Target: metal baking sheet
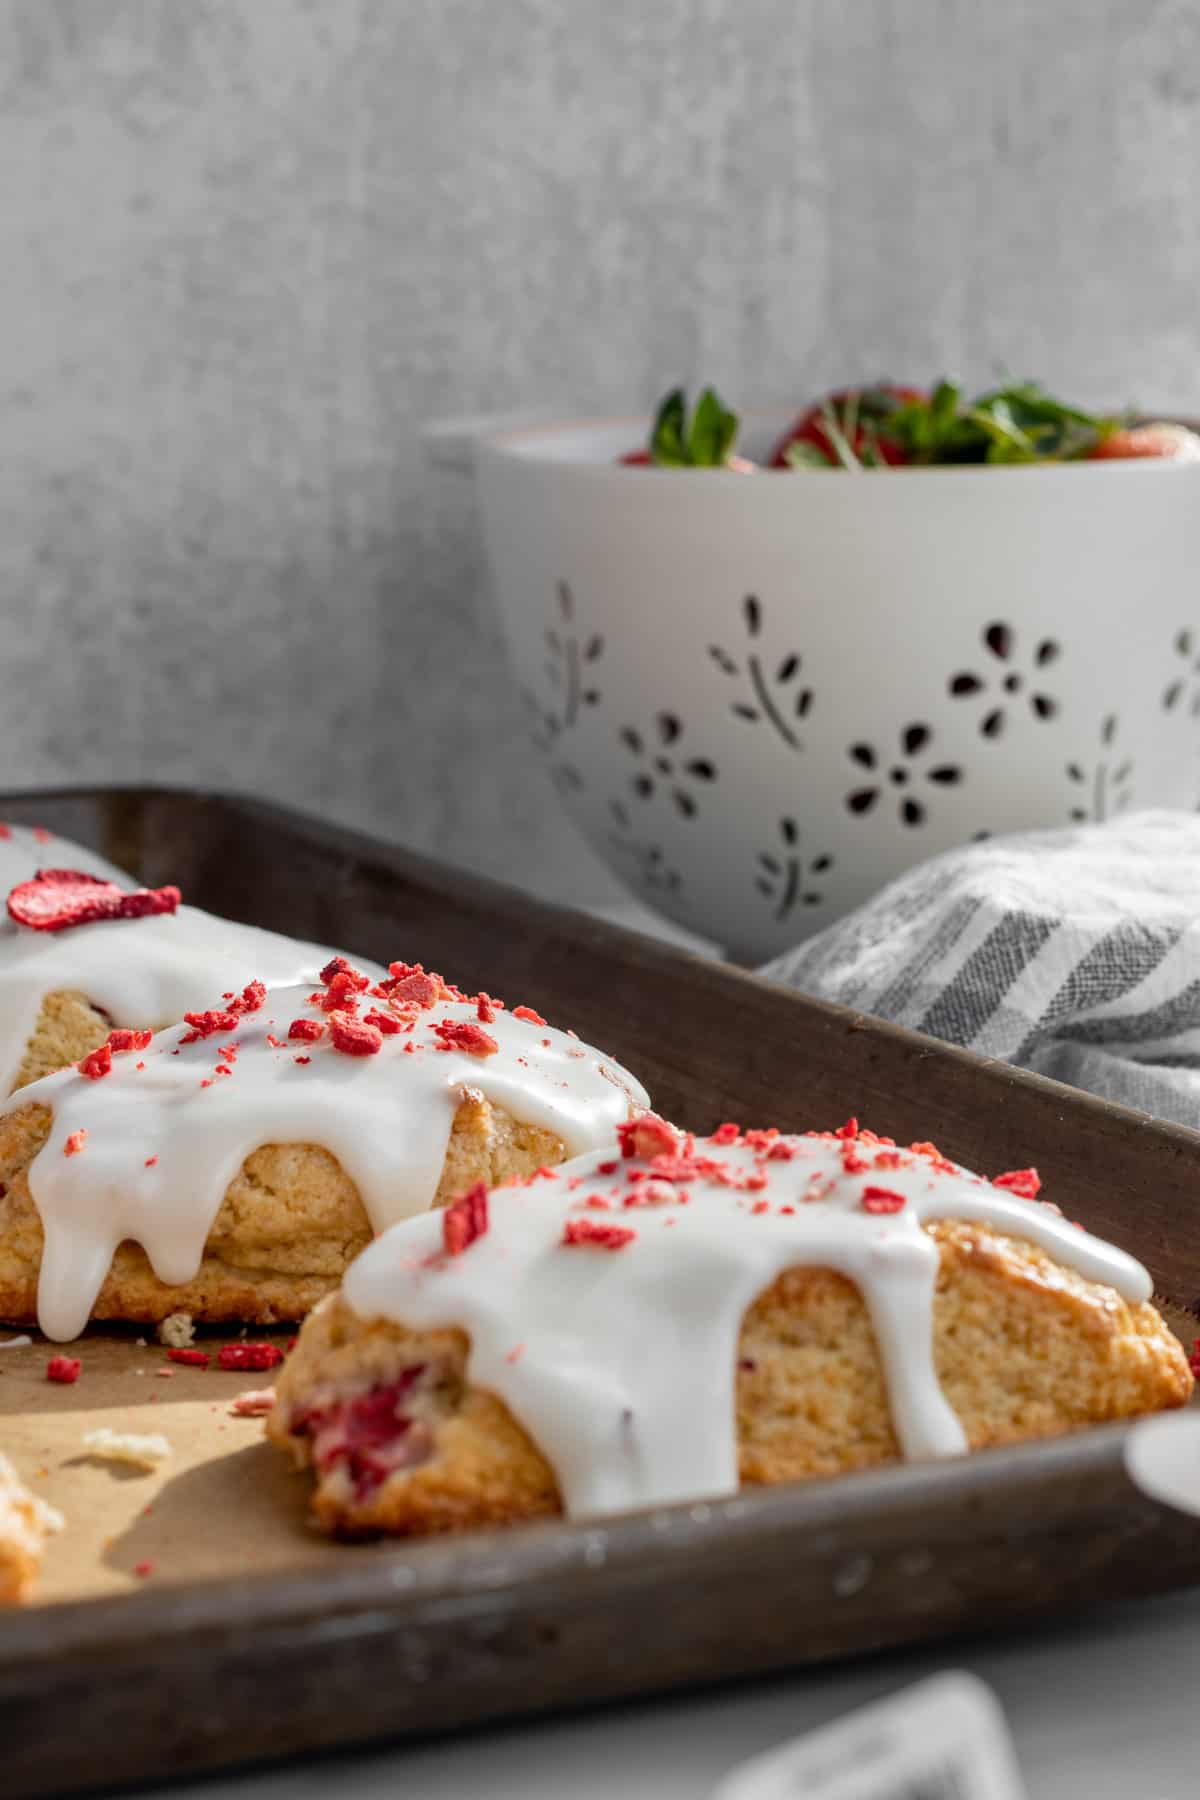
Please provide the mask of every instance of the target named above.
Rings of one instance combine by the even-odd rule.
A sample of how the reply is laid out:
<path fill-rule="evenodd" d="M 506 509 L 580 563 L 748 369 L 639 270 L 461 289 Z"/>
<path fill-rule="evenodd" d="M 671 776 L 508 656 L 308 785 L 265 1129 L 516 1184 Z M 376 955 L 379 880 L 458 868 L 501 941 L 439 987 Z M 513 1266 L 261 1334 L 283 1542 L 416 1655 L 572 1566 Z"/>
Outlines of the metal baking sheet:
<path fill-rule="evenodd" d="M 954 1633 L 1026 1622 L 1200 1579 L 1200 1523 L 1143 1498 L 1124 1474 L 1122 1426 L 934 1465 L 897 1467 L 587 1525 L 558 1522 L 437 1542 L 358 1548 L 307 1540 L 294 1492 L 279 1507 L 279 1535 L 264 1563 L 265 1513 L 245 1505 L 248 1458 L 272 1456 L 243 1422 L 202 1451 L 208 1377 L 154 1385 L 197 1409 L 187 1464 L 162 1478 L 151 1515 L 126 1547 L 150 1544 L 159 1509 L 185 1518 L 171 1484 L 193 1482 L 228 1515 L 198 1565 L 160 1553 L 154 1579 L 138 1583 L 110 1545 L 104 1581 L 0 1619 L 0 1728 L 13 1795 L 36 1795 L 154 1779 L 357 1741 L 420 1734 L 781 1669 Z M 1040 1164 L 1065 1212 L 1141 1257 L 1178 1326 L 1200 1298 L 1200 1136 L 830 1005 L 341 829 L 250 798 L 128 788 L 0 797 L 0 817 L 45 825 L 90 844 L 150 882 L 177 881 L 190 901 L 237 918 L 387 958 L 420 959 L 462 984 L 518 997 L 616 1054 L 642 1077 L 662 1112 L 701 1132 L 728 1118 L 791 1129 L 836 1124 L 850 1114 L 901 1140 L 934 1137 L 948 1155 L 984 1169 Z M 126 1382 L 136 1344 L 109 1333 L 92 1348 Z M 55 1404 L 87 1407 L 83 1382 Z"/>

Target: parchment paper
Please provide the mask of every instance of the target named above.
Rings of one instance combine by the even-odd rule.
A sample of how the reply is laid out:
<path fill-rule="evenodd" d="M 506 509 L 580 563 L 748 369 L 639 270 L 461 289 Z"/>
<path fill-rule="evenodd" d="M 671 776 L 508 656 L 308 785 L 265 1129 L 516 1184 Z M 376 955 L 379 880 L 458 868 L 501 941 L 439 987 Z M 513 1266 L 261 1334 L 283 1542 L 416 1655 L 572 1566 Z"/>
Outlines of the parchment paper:
<path fill-rule="evenodd" d="M 0 1349 L 0 1444 L 30 1489 L 65 1515 L 65 1531 L 49 1539 L 35 1604 L 118 1593 L 147 1585 L 294 1569 L 334 1558 L 365 1554 L 363 1548 L 326 1541 L 306 1521 L 310 1477 L 292 1471 L 285 1456 L 263 1439 L 263 1419 L 230 1416 L 229 1405 L 238 1394 L 267 1385 L 275 1372 L 228 1372 L 204 1370 L 168 1362 L 165 1349 L 152 1341 L 139 1347 L 136 1330 L 94 1330 L 74 1345 L 56 1346 L 35 1337 L 33 1348 Z M 83 1434 L 105 1424 L 120 1432 L 163 1434 L 172 1446 L 171 1458 L 151 1471 L 97 1457 L 83 1448 Z M 72 1386 L 47 1381 L 47 1360 L 59 1351 L 82 1359 L 82 1373 Z M 237 1329 L 200 1339 L 198 1347 L 212 1352 L 239 1337 Z M 260 1342 L 273 1335 L 255 1329 L 251 1337 Z M 273 1334 L 281 1349 L 291 1332 Z M 152 1570 L 140 1577 L 133 1570 L 147 1562 Z M 15 1334 L 0 1327 L 0 1343 Z"/>

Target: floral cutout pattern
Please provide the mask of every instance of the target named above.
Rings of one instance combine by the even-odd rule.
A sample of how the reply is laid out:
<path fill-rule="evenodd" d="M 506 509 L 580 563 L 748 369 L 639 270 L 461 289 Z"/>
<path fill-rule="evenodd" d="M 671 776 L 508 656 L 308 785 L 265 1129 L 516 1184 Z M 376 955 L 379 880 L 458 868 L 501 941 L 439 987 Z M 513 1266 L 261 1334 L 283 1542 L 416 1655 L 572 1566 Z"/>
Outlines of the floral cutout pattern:
<path fill-rule="evenodd" d="M 698 785 L 708 785 L 717 781 L 717 768 L 704 757 L 688 757 L 679 745 L 685 729 L 677 715 L 667 712 L 659 712 L 648 734 L 627 725 L 620 730 L 619 739 L 641 765 L 631 779 L 632 790 L 639 799 L 648 800 L 660 790 L 669 794 L 677 810 L 683 817 L 693 818 L 697 811 L 696 790 Z"/>
<path fill-rule="evenodd" d="M 802 682 L 803 659 L 799 652 L 789 651 L 769 667 L 758 642 L 763 627 L 763 609 L 758 597 L 747 595 L 741 609 L 750 645 L 743 664 L 718 644 L 709 645 L 709 655 L 724 674 L 739 680 L 747 679 L 752 699 L 732 702 L 731 709 L 735 715 L 749 722 L 766 722 L 791 750 L 800 751 L 804 747 L 795 722 L 805 720 L 812 708 L 813 690 Z"/>
<path fill-rule="evenodd" d="M 963 670 L 949 678 L 948 691 L 953 698 L 986 697 L 987 709 L 980 721 L 980 732 L 984 737 L 997 738 L 1004 731 L 1010 709 L 1023 710 L 1026 703 L 1034 717 L 1041 720 L 1052 720 L 1059 712 L 1059 701 L 1046 691 L 1044 673 L 1062 653 L 1056 640 L 1046 637 L 1036 642 L 1030 665 L 1023 668 L 1016 654 L 1016 634 L 1010 625 L 996 621 L 986 626 L 981 635 L 983 645 L 993 660 L 983 674 Z"/>
<path fill-rule="evenodd" d="M 799 851 L 800 831 L 793 817 L 784 817 L 779 822 L 780 848 L 759 853 L 755 886 L 773 905 L 773 917 L 780 921 L 788 917 L 797 904 L 815 906 L 822 902 L 824 895 L 811 881 L 833 868 L 834 858 L 827 854 L 819 855 L 803 865 Z"/>
<path fill-rule="evenodd" d="M 632 866 L 632 878 L 651 894 L 678 895 L 684 883 L 680 872 L 668 862 L 664 851 L 660 845 L 637 840 L 631 836 L 632 822 L 627 809 L 621 801 L 612 801 L 609 808 L 619 830 L 610 833 L 608 841 L 615 850 L 628 859 Z"/>
<path fill-rule="evenodd" d="M 1077 822 L 1100 822 L 1128 807 L 1132 799 L 1133 761 L 1127 757 L 1117 760 L 1120 754 L 1115 747 L 1119 724 L 1117 714 L 1108 714 L 1102 722 L 1100 733 L 1100 755 L 1089 767 L 1073 760 L 1065 767 L 1068 779 L 1079 792 L 1069 810 L 1070 819 Z"/>
<path fill-rule="evenodd" d="M 1177 663 L 1175 675 L 1165 690 L 1162 700 L 1163 710 L 1168 712 L 1185 711 L 1193 718 L 1200 717 L 1200 657 L 1197 653 L 1196 635 L 1190 628 L 1182 628 L 1174 638 L 1174 649 L 1183 666 Z"/>
<path fill-rule="evenodd" d="M 927 814 L 927 802 L 912 791 L 914 783 L 931 783 L 938 787 L 954 786 L 962 782 L 963 770 L 955 764 L 930 764 L 934 734 L 930 725 L 914 722 L 902 729 L 899 739 L 899 755 L 891 761 L 872 744 L 861 742 L 850 745 L 848 755 L 868 776 L 868 784 L 854 789 L 847 795 L 845 804 L 850 812 L 859 815 L 869 814 L 890 788 L 896 791 L 899 818 L 905 826 L 916 827 L 923 823 Z"/>
<path fill-rule="evenodd" d="M 583 637 L 576 626 L 574 597 L 568 583 L 561 579 L 556 585 L 558 621 L 547 626 L 544 634 L 547 653 L 545 668 L 547 676 L 561 699 L 555 715 L 559 730 L 568 731 L 577 723 L 582 708 L 593 706 L 600 701 L 600 691 L 594 684 L 592 667 L 604 654 L 605 640 L 599 633 Z"/>

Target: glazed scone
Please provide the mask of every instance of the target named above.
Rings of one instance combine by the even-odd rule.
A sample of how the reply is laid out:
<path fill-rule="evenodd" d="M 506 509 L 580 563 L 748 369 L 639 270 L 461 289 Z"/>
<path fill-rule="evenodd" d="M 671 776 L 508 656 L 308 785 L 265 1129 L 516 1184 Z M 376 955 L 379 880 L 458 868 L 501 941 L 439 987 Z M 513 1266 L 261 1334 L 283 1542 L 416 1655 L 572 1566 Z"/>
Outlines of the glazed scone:
<path fill-rule="evenodd" d="M 41 1564 L 46 1535 L 63 1527 L 61 1516 L 29 1492 L 21 1483 L 7 1458 L 0 1452 L 0 1606 L 18 1604 L 30 1598 Z"/>
<path fill-rule="evenodd" d="M 949 1455 L 1182 1405 L 1193 1387 L 1183 1350 L 1149 1301 L 1151 1283 L 1140 1265 L 1037 1203 L 1032 1170 L 986 1182 L 946 1162 L 928 1145 L 906 1151 L 858 1131 L 800 1138 L 728 1129 L 699 1144 L 646 1117 L 621 1130 L 623 1152 L 592 1153 L 516 1188 L 464 1195 L 439 1219 L 413 1219 L 391 1230 L 352 1266 L 341 1292 L 314 1312 L 281 1374 L 267 1434 L 315 1476 L 314 1515 L 328 1532 L 348 1536 L 447 1532 L 565 1512 L 582 1517 L 733 1492 L 737 1486 L 836 1475 L 906 1457 Z"/>
<path fill-rule="evenodd" d="M 74 1061 L 104 1043 L 112 1027 L 161 1029 L 224 993 L 235 994 L 256 977 L 280 986 L 314 980 L 332 950 L 224 920 L 182 903 L 177 889 L 138 890 L 129 879 L 75 845 L 43 834 L 40 840 L 16 827 L 0 827 L 0 893 L 8 902 L 0 914 L 0 1094 L 6 1094 Z M 135 916 L 86 920 L 89 886 L 134 906 Z M 364 964 L 376 980 L 385 973 L 378 965 Z M 71 922 L 78 911 L 85 922 Z"/>
<path fill-rule="evenodd" d="M 208 1321 L 299 1319 L 337 1286 L 350 1261 L 385 1227 L 480 1180 L 497 1185 L 611 1139 L 615 1126 L 648 1101 L 632 1075 L 528 1010 L 462 994 L 417 965 L 397 964 L 378 982 L 338 957 L 326 964 L 319 985 L 269 990 L 256 981 L 219 1009 L 188 1014 L 183 1024 L 154 1037 L 121 1030 L 81 1062 L 22 1089 L 0 1105 L 0 1320 L 39 1323 L 48 1337 L 70 1339 L 92 1318 L 155 1323 L 180 1312 Z"/>

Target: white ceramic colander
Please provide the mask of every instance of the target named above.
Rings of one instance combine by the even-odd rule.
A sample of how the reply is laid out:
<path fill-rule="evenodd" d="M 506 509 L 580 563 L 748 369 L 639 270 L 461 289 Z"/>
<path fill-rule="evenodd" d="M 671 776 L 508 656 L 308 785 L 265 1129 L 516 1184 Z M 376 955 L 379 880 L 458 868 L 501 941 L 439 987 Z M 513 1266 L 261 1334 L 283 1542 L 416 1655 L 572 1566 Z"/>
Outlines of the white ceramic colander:
<path fill-rule="evenodd" d="M 475 461 L 488 555 L 513 667 L 535 735 L 564 804 L 605 859 L 644 900 L 746 959 L 766 958 L 845 912 L 914 862 L 984 834 L 1103 817 L 1136 805 L 1195 807 L 1200 783 L 1200 465 L 1145 462 L 802 473 L 640 469 L 615 466 L 614 457 L 645 438 L 645 420 L 523 429 L 479 443 Z M 763 455 L 787 418 L 759 420 L 746 434 L 747 453 Z"/>

